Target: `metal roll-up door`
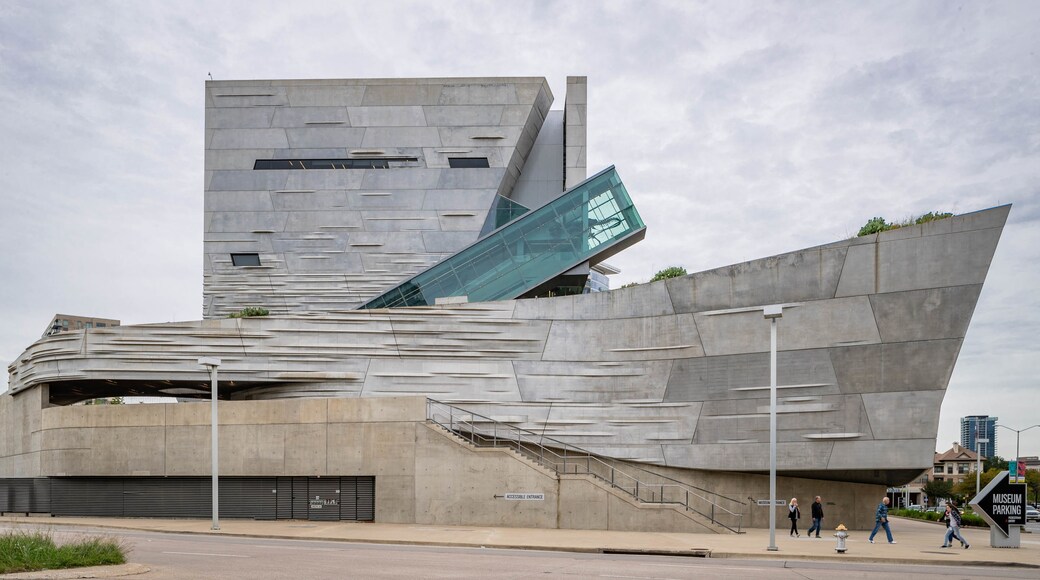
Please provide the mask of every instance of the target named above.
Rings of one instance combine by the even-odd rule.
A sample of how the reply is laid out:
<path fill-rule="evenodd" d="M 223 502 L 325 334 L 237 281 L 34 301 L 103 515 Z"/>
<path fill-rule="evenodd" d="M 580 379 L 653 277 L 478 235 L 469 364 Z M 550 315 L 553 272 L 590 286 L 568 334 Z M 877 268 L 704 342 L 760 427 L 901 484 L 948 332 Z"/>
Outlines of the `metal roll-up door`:
<path fill-rule="evenodd" d="M 219 513 L 221 517 L 236 518 L 275 519 L 277 510 L 277 490 L 275 478 L 221 478 L 219 482 Z"/>
<path fill-rule="evenodd" d="M 357 497 L 356 493 L 357 487 L 356 483 L 357 477 L 341 477 L 341 495 L 340 518 L 343 520 L 357 520 Z"/>
<path fill-rule="evenodd" d="M 292 489 L 292 478 L 288 477 L 278 477 L 276 484 L 277 493 L 276 496 L 276 519 L 293 519 L 292 500 L 293 496 Z"/>
<path fill-rule="evenodd" d="M 43 513 L 50 511 L 49 492 L 49 481 L 45 478 L 9 478 L 0 480 L 0 512 Z"/>
<path fill-rule="evenodd" d="M 124 507 L 125 517 L 149 517 L 200 518 L 211 517 L 211 506 L 212 496 L 210 479 L 187 477 L 167 477 L 159 478 L 143 477 L 141 478 L 126 478 L 124 485 Z"/>
<path fill-rule="evenodd" d="M 308 508 L 307 512 L 309 520 L 324 521 L 335 521 L 340 520 L 340 478 L 336 477 L 308 478 L 308 492 L 307 496 Z"/>
<path fill-rule="evenodd" d="M 118 478 L 51 478 L 51 513 L 56 516 L 99 516 L 122 517 L 124 513 L 123 503 L 124 499 L 123 479 Z"/>
<path fill-rule="evenodd" d="M 36 478 L 32 480 L 32 493 L 30 497 L 30 511 L 34 513 L 49 513 L 51 509 L 50 502 L 50 494 L 51 486 L 49 478 Z"/>
<path fill-rule="evenodd" d="M 292 477 L 292 519 L 308 519 L 308 477 Z"/>
<path fill-rule="evenodd" d="M 375 509 L 375 478 L 371 476 L 356 477 L 356 521 L 374 521 Z"/>

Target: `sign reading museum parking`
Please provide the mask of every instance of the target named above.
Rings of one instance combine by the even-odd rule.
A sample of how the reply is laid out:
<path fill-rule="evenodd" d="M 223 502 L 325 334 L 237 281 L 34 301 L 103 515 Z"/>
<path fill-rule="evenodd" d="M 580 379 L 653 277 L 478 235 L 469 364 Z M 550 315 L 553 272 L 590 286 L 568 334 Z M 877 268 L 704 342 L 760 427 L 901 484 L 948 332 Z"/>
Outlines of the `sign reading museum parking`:
<path fill-rule="evenodd" d="M 982 517 L 991 525 L 1001 530 L 1005 536 L 1009 536 L 1010 525 L 1025 525 L 1026 499 L 1026 484 L 1013 484 L 1008 481 L 1009 471 L 1002 471 L 968 503 L 976 507 Z"/>
<path fill-rule="evenodd" d="M 544 501 L 545 497 L 545 493 L 506 493 L 500 496 L 497 495 L 494 497 L 508 500 L 531 501 Z"/>

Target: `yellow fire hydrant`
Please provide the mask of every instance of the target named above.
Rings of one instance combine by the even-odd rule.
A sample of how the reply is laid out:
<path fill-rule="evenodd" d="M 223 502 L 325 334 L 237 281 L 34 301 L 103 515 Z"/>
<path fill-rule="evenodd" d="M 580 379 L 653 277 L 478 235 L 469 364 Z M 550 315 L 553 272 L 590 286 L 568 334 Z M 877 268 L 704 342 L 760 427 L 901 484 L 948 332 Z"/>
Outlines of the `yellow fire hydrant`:
<path fill-rule="evenodd" d="M 847 548 L 846 547 L 846 540 L 848 537 L 847 528 L 843 524 L 839 524 L 834 535 L 837 539 L 836 552 L 841 553 L 845 553 Z"/>

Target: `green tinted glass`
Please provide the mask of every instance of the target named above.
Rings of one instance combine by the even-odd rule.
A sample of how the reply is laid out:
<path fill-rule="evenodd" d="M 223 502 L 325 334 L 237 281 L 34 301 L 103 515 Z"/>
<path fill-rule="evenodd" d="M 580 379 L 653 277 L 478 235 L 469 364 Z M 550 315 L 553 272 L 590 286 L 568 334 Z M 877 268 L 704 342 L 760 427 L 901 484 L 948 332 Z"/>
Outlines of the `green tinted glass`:
<path fill-rule="evenodd" d="M 496 229 L 475 243 L 362 306 L 361 308 L 378 308 L 432 305 L 437 297 L 466 296 L 471 303 L 515 298 L 568 270 L 600 255 L 609 255 L 611 247 L 646 228 L 614 168 L 610 167 L 564 193 L 546 205 L 530 211 L 523 207 L 522 216 L 510 215 L 518 209 L 498 201 L 493 211 L 503 204 L 507 224 Z"/>

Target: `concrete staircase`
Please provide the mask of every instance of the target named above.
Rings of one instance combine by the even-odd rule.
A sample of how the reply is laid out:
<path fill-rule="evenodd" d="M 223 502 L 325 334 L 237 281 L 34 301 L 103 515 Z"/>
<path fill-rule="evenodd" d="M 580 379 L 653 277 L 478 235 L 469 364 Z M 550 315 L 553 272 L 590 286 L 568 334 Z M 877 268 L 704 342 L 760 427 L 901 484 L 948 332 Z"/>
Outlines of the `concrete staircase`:
<path fill-rule="evenodd" d="M 433 400 L 428 400 L 427 425 L 451 440 L 472 450 L 508 453 L 528 465 L 556 479 L 561 499 L 561 512 L 567 509 L 563 498 L 570 495 L 564 491 L 579 485 L 588 487 L 586 492 L 610 495 L 614 514 L 628 508 L 643 512 L 643 516 L 614 517 L 628 521 L 623 529 L 635 531 L 648 526 L 647 531 L 663 531 L 662 524 L 674 531 L 721 533 L 742 533 L 742 514 L 721 505 L 720 499 L 735 508 L 739 502 L 638 467 L 627 465 L 622 469 L 612 459 L 600 457 L 569 444 L 542 437 L 537 434 Z M 639 522 L 655 522 L 651 527 Z M 664 524 L 662 520 L 671 520 L 672 524 Z"/>

